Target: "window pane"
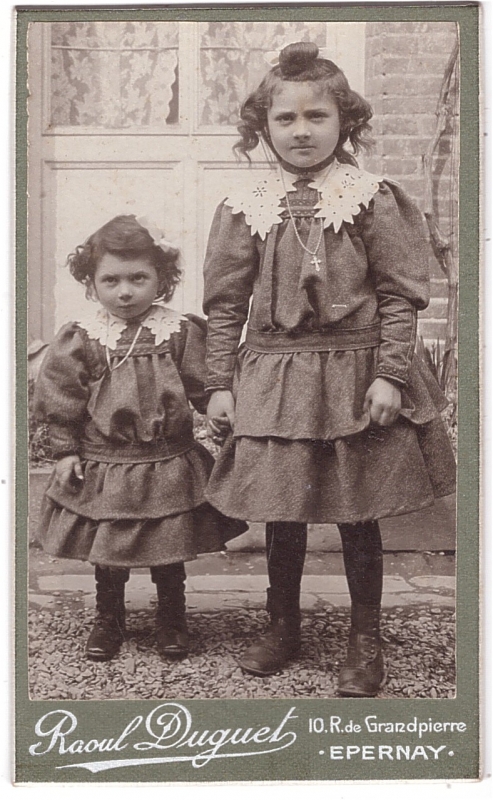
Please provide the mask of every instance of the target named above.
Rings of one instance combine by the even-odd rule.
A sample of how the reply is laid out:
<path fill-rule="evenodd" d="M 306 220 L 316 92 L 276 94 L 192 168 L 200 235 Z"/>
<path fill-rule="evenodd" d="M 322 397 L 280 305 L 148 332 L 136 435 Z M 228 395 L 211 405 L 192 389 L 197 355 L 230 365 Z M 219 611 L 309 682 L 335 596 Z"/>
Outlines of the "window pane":
<path fill-rule="evenodd" d="M 178 22 L 61 22 L 51 24 L 51 108 L 50 121 L 52 126 L 79 126 L 118 129 L 136 126 L 164 126 L 178 123 Z"/>
<path fill-rule="evenodd" d="M 326 43 L 326 22 L 292 22 L 209 22 L 199 23 L 200 49 L 200 66 L 199 119 L 201 125 L 235 125 L 238 118 L 239 107 L 246 97 L 259 83 L 269 68 L 263 54 L 269 51 L 278 51 L 292 41 L 312 41 L 323 48 Z"/>

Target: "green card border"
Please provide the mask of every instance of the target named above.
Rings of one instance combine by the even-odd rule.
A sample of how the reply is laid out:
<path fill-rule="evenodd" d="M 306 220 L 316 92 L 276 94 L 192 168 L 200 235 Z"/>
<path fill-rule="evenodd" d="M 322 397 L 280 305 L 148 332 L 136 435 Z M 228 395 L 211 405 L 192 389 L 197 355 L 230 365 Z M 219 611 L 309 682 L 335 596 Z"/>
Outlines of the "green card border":
<path fill-rule="evenodd" d="M 15 334 L 16 380 L 16 527 L 15 563 L 16 596 L 15 669 L 16 715 L 16 782 L 20 784 L 39 783 L 155 783 L 261 781 L 475 780 L 480 776 L 479 571 L 479 332 L 480 208 L 479 5 L 475 3 L 436 3 L 432 4 L 294 5 L 140 7 L 16 8 L 16 195 L 15 246 L 16 268 Z M 26 36 L 28 23 L 68 20 L 231 20 L 416 21 L 459 22 L 461 51 L 460 273 L 459 326 L 459 459 L 457 575 L 458 600 L 457 617 L 457 697 L 450 700 L 238 700 L 182 701 L 193 715 L 194 725 L 199 730 L 228 727 L 277 726 L 292 706 L 296 708 L 297 744 L 273 757 L 216 759 L 200 770 L 178 764 L 120 769 L 94 775 L 84 770 L 56 770 L 63 761 L 53 753 L 38 757 L 29 756 L 29 746 L 36 742 L 35 723 L 43 714 L 61 707 L 71 710 L 79 719 L 80 737 L 87 740 L 98 726 L 103 737 L 121 730 L 137 713 L 145 715 L 159 703 L 151 701 L 31 701 L 28 697 L 27 664 L 27 501 L 28 497 L 27 418 L 27 112 L 27 63 Z M 467 733 L 440 737 L 455 757 L 434 761 L 383 762 L 329 761 L 318 756 L 319 743 L 307 731 L 307 717 L 335 715 L 360 720 L 373 713 L 383 720 L 465 720 Z M 358 743 L 358 736 L 346 740 Z"/>

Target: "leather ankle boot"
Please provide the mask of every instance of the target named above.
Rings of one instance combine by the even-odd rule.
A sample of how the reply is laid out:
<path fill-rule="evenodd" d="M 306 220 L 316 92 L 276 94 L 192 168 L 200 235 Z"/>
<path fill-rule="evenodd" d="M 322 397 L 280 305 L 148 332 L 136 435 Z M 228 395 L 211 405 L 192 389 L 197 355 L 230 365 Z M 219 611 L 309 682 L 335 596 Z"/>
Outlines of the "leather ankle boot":
<path fill-rule="evenodd" d="M 87 658 L 97 661 L 107 661 L 114 657 L 118 652 L 125 636 L 125 613 L 124 598 L 125 584 L 128 579 L 128 570 L 120 569 L 104 568 L 96 566 L 96 616 L 93 628 L 87 641 L 85 650 Z"/>
<path fill-rule="evenodd" d="M 267 676 L 275 673 L 282 669 L 288 661 L 298 655 L 301 646 L 300 629 L 300 611 L 299 596 L 286 598 L 271 588 L 267 590 L 268 594 L 267 609 L 270 614 L 270 623 L 266 630 L 245 652 L 238 663 L 245 672 L 260 676 Z"/>
<path fill-rule="evenodd" d="M 156 643 L 158 652 L 162 658 L 182 659 L 187 656 L 189 649 L 189 640 L 186 619 L 185 583 L 186 575 L 183 563 L 178 563 L 151 569 L 151 577 L 156 586 L 158 598 L 158 604 L 156 612 Z"/>
<path fill-rule="evenodd" d="M 351 614 L 351 625 L 346 662 L 342 668 L 339 677 L 339 693 L 344 696 L 355 697 L 374 697 L 385 682 L 385 675 L 379 628 L 380 612 L 380 606 L 364 606 L 353 602 Z"/>

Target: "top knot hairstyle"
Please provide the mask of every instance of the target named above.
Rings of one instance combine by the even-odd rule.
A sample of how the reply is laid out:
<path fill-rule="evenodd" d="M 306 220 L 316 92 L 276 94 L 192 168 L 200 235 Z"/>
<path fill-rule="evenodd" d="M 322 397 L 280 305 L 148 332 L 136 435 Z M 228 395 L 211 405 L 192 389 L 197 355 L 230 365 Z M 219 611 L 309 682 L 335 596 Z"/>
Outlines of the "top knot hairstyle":
<path fill-rule="evenodd" d="M 86 296 L 90 297 L 95 274 L 98 265 L 106 253 L 112 254 L 125 261 L 142 258 L 155 267 L 159 281 L 159 298 L 166 302 L 171 299 L 182 274 L 178 266 L 180 254 L 178 249 L 171 247 L 163 248 L 157 244 L 147 229 L 139 223 L 134 215 L 122 215 L 114 218 L 95 232 L 67 258 L 67 265 L 73 277 L 86 287 Z"/>
<path fill-rule="evenodd" d="M 340 137 L 333 154 L 342 163 L 348 163 L 357 166 L 356 158 L 344 148 L 348 141 L 356 155 L 362 150 L 369 150 L 372 145 L 370 120 L 373 112 L 369 103 L 351 88 L 342 70 L 332 61 L 320 57 L 317 45 L 311 42 L 298 42 L 287 46 L 279 53 L 279 64 L 270 70 L 255 91 L 251 93 L 241 107 L 238 128 L 241 138 L 234 146 L 234 150 L 250 159 L 249 154 L 259 143 L 262 138 L 272 149 L 268 128 L 267 113 L 272 104 L 273 96 L 280 91 L 284 81 L 316 83 L 335 101 L 339 109 L 340 123 Z"/>
<path fill-rule="evenodd" d="M 279 67 L 283 80 L 310 80 L 310 78 L 299 78 L 306 70 L 312 68 L 319 55 L 319 49 L 314 43 L 308 42 L 301 42 L 288 45 L 279 53 Z"/>

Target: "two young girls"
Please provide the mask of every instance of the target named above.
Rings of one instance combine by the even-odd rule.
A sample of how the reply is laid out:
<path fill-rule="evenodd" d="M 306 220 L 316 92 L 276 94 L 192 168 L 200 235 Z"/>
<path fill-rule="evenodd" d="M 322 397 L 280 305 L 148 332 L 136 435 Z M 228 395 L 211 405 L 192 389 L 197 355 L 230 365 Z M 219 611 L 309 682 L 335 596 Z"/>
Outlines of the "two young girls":
<path fill-rule="evenodd" d="M 429 372 L 414 354 L 417 312 L 428 304 L 428 253 L 418 210 L 398 185 L 360 170 L 346 145 L 356 153 L 369 143 L 371 108 L 348 84 L 342 71 L 308 42 L 286 46 L 276 65 L 242 106 L 239 151 L 246 155 L 261 142 L 274 159 L 267 179 L 248 169 L 235 191 L 217 208 L 206 257 L 204 310 L 208 316 L 207 368 L 208 422 L 211 435 L 224 444 L 210 478 L 206 498 L 227 517 L 266 522 L 269 628 L 244 654 L 240 662 L 244 671 L 263 676 L 276 672 L 300 651 L 300 588 L 306 548 L 307 523 L 338 523 L 352 605 L 348 655 L 339 677 L 340 693 L 351 696 L 375 696 L 385 679 L 379 628 L 382 587 L 382 546 L 378 519 L 415 510 L 454 490 L 455 465 L 440 413 L 446 402 Z M 86 648 L 90 658 L 108 658 L 119 648 L 123 633 L 123 590 L 130 566 L 149 566 L 158 590 L 158 647 L 164 655 L 184 655 L 187 649 L 183 589 L 185 560 L 239 532 L 238 524 L 221 517 L 218 531 L 203 530 L 214 513 L 202 504 L 211 459 L 193 440 L 188 398 L 201 410 L 204 402 L 201 324 L 195 317 L 185 320 L 154 301 L 169 298 L 178 278 L 174 251 L 163 251 L 133 219 L 123 216 L 96 232 L 69 260 L 72 273 L 104 307 L 94 322 L 77 321 L 63 328 L 52 347 L 38 385 L 38 410 L 50 425 L 58 460 L 45 504 L 43 542 L 51 554 L 91 560 L 96 566 L 98 620 Z M 246 343 L 239 347 L 242 328 L 248 319 Z"/>
<path fill-rule="evenodd" d="M 287 45 L 273 68 L 242 106 L 238 150 L 247 156 L 260 142 L 275 161 L 267 179 L 248 169 L 242 182 L 216 210 L 206 255 L 204 310 L 208 316 L 207 387 L 211 394 L 208 410 L 210 432 L 220 440 L 231 429 L 212 473 L 206 496 L 222 513 L 251 521 L 266 521 L 269 628 L 244 654 L 240 662 L 244 671 L 263 676 L 279 670 L 300 651 L 300 587 L 305 555 L 308 523 L 338 523 L 351 602 L 351 626 L 347 659 L 339 675 L 339 693 L 349 696 L 374 696 L 385 680 L 379 626 L 382 585 L 382 545 L 378 519 L 414 511 L 453 491 L 455 474 L 453 454 L 439 413 L 447 403 L 430 373 L 414 354 L 417 311 L 428 305 L 428 252 L 419 211 L 397 184 L 360 170 L 346 145 L 356 153 L 369 142 L 371 110 L 367 102 L 351 89 L 342 71 L 332 62 L 320 57 L 314 43 Z M 245 345 L 238 349 L 242 328 L 248 320 Z"/>
<path fill-rule="evenodd" d="M 100 228 L 70 255 L 67 263 L 74 278 L 85 285 L 87 295 L 98 302 L 99 309 L 63 327 L 49 348 L 37 383 L 35 403 L 38 416 L 48 423 L 51 442 L 57 462 L 45 496 L 39 536 L 44 549 L 57 557 L 87 560 L 95 565 L 97 617 L 86 645 L 86 655 L 93 660 L 108 660 L 117 653 L 124 637 L 125 620 L 124 591 L 131 567 L 150 567 L 151 577 L 157 588 L 156 635 L 158 652 L 164 657 L 183 658 L 189 650 L 185 611 L 185 561 L 196 558 L 197 553 L 222 549 L 226 541 L 246 529 L 245 524 L 227 519 L 204 502 L 204 491 L 213 461 L 208 451 L 194 440 L 190 402 L 203 413 L 207 404 L 204 386 L 205 322 L 194 316 L 183 317 L 162 304 L 170 299 L 179 280 L 178 250 L 155 238 L 132 216 L 119 216 Z"/>

